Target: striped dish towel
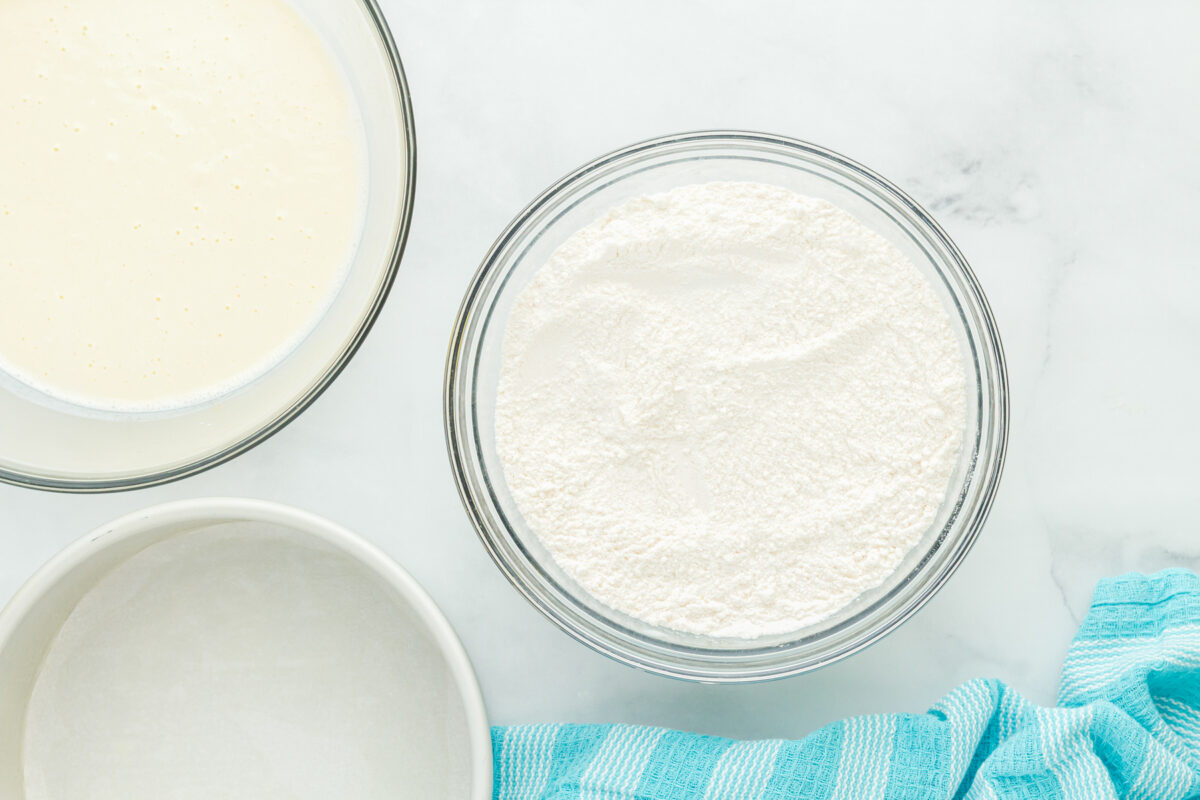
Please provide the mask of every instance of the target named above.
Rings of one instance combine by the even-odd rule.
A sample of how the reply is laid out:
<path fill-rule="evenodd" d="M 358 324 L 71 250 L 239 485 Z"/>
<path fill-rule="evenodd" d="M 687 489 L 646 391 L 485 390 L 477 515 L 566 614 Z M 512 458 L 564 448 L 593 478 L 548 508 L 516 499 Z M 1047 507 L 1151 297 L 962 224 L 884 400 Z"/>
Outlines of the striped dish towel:
<path fill-rule="evenodd" d="M 1066 657 L 1057 708 L 1037 707 L 997 680 L 976 680 L 960 686 L 926 713 L 867 716 L 836 722 L 799 741 L 739 741 L 654 728 L 623 725 L 540 725 L 494 728 L 495 800 L 900 800 L 959 799 L 1084 800 L 1118 798 L 1153 800 L 1200 799 L 1200 578 L 1185 570 L 1171 570 L 1151 576 L 1128 575 L 1100 582 L 1089 612 Z"/>

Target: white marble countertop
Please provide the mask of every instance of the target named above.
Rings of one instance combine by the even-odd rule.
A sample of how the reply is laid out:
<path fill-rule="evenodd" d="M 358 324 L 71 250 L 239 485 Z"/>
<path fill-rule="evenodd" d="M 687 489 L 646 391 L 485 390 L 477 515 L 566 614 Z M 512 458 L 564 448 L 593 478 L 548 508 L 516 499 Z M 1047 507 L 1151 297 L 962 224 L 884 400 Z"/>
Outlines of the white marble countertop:
<path fill-rule="evenodd" d="M 1053 701 L 1061 658 L 1098 577 L 1126 571 L 1200 566 L 1200 423 L 1200 266 L 1200 150 L 1194 145 L 1200 120 L 1200 5 L 1183 0 L 1145 5 L 1019 2 L 817 3 L 607 2 L 420 3 L 384 0 L 413 88 L 419 144 L 418 201 L 403 270 L 381 319 L 349 370 L 301 418 L 261 447 L 208 473 L 166 487 L 109 496 L 59 496 L 0 486 L 0 597 L 8 597 L 45 559 L 98 524 L 151 503 L 210 495 L 243 495 L 285 502 L 325 515 L 377 542 L 425 585 L 457 628 L 476 666 L 493 722 L 620 721 L 651 723 L 740 737 L 799 736 L 841 716 L 878 711 L 920 711 L 959 682 L 975 676 L 1001 677 L 1043 704 Z M 938 597 L 896 633 L 864 653 L 807 676 L 747 688 L 699 686 L 653 677 L 609 661 L 574 642 L 526 604 L 493 567 L 460 508 L 445 453 L 439 400 L 446 340 L 465 285 L 494 237 L 517 211 L 552 180 L 601 153 L 657 134 L 712 127 L 756 129 L 800 137 L 842 151 L 893 180 L 933 211 L 971 261 L 993 305 L 1008 353 L 1013 409 L 1008 467 L 990 520 L 972 554 Z"/>

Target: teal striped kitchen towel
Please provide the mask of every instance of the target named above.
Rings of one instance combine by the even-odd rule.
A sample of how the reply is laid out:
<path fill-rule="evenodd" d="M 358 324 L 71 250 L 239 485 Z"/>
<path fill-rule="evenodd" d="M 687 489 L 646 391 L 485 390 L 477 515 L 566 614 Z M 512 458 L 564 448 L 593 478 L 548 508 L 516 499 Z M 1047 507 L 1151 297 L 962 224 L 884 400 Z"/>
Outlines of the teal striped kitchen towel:
<path fill-rule="evenodd" d="M 931 800 L 1012 800 L 1200 799 L 1200 577 L 1181 569 L 1152 575 L 1127 575 L 1100 582 L 1089 611 L 1066 657 L 1057 708 L 1038 707 L 996 680 L 974 680 L 957 688 L 924 714 L 892 714 L 852 718 L 832 724 L 798 741 L 742 741 L 629 725 L 536 725 L 494 728 L 495 800 Z"/>

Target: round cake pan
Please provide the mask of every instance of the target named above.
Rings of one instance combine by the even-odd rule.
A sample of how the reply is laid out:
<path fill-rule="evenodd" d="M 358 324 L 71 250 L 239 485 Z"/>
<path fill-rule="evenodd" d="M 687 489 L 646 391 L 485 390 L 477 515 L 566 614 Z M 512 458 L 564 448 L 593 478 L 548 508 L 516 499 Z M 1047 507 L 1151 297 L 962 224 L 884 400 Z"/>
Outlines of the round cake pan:
<path fill-rule="evenodd" d="M 378 549 L 336 524 L 285 506 L 243 499 L 201 499 L 156 506 L 105 524 L 64 550 L 33 576 L 0 614 L 0 796 L 17 800 L 63 800 L 83 794 L 95 798 L 166 796 L 178 798 L 271 796 L 360 798 L 457 797 L 484 800 L 492 795 L 491 737 L 479 688 L 467 655 L 445 617 L 413 578 Z M 130 671 L 155 677 L 142 684 L 126 677 Z M 149 741 L 142 725 L 151 724 L 156 733 Z"/>

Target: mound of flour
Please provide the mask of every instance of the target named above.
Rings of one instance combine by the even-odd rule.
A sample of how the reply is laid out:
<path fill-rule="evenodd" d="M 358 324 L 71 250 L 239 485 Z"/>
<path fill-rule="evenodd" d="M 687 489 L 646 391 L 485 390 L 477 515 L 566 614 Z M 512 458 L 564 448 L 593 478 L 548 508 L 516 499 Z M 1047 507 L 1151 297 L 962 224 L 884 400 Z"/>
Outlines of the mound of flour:
<path fill-rule="evenodd" d="M 523 516 L 563 570 L 602 603 L 650 623 L 697 634 L 749 638 L 792 631 L 827 617 L 888 578 L 927 531 L 947 493 L 966 425 L 965 366 L 947 315 L 924 276 L 893 246 L 835 205 L 775 187 L 748 183 L 709 183 L 630 200 L 568 238 L 516 299 L 505 332 L 496 411 L 496 443 L 508 486 Z"/>

